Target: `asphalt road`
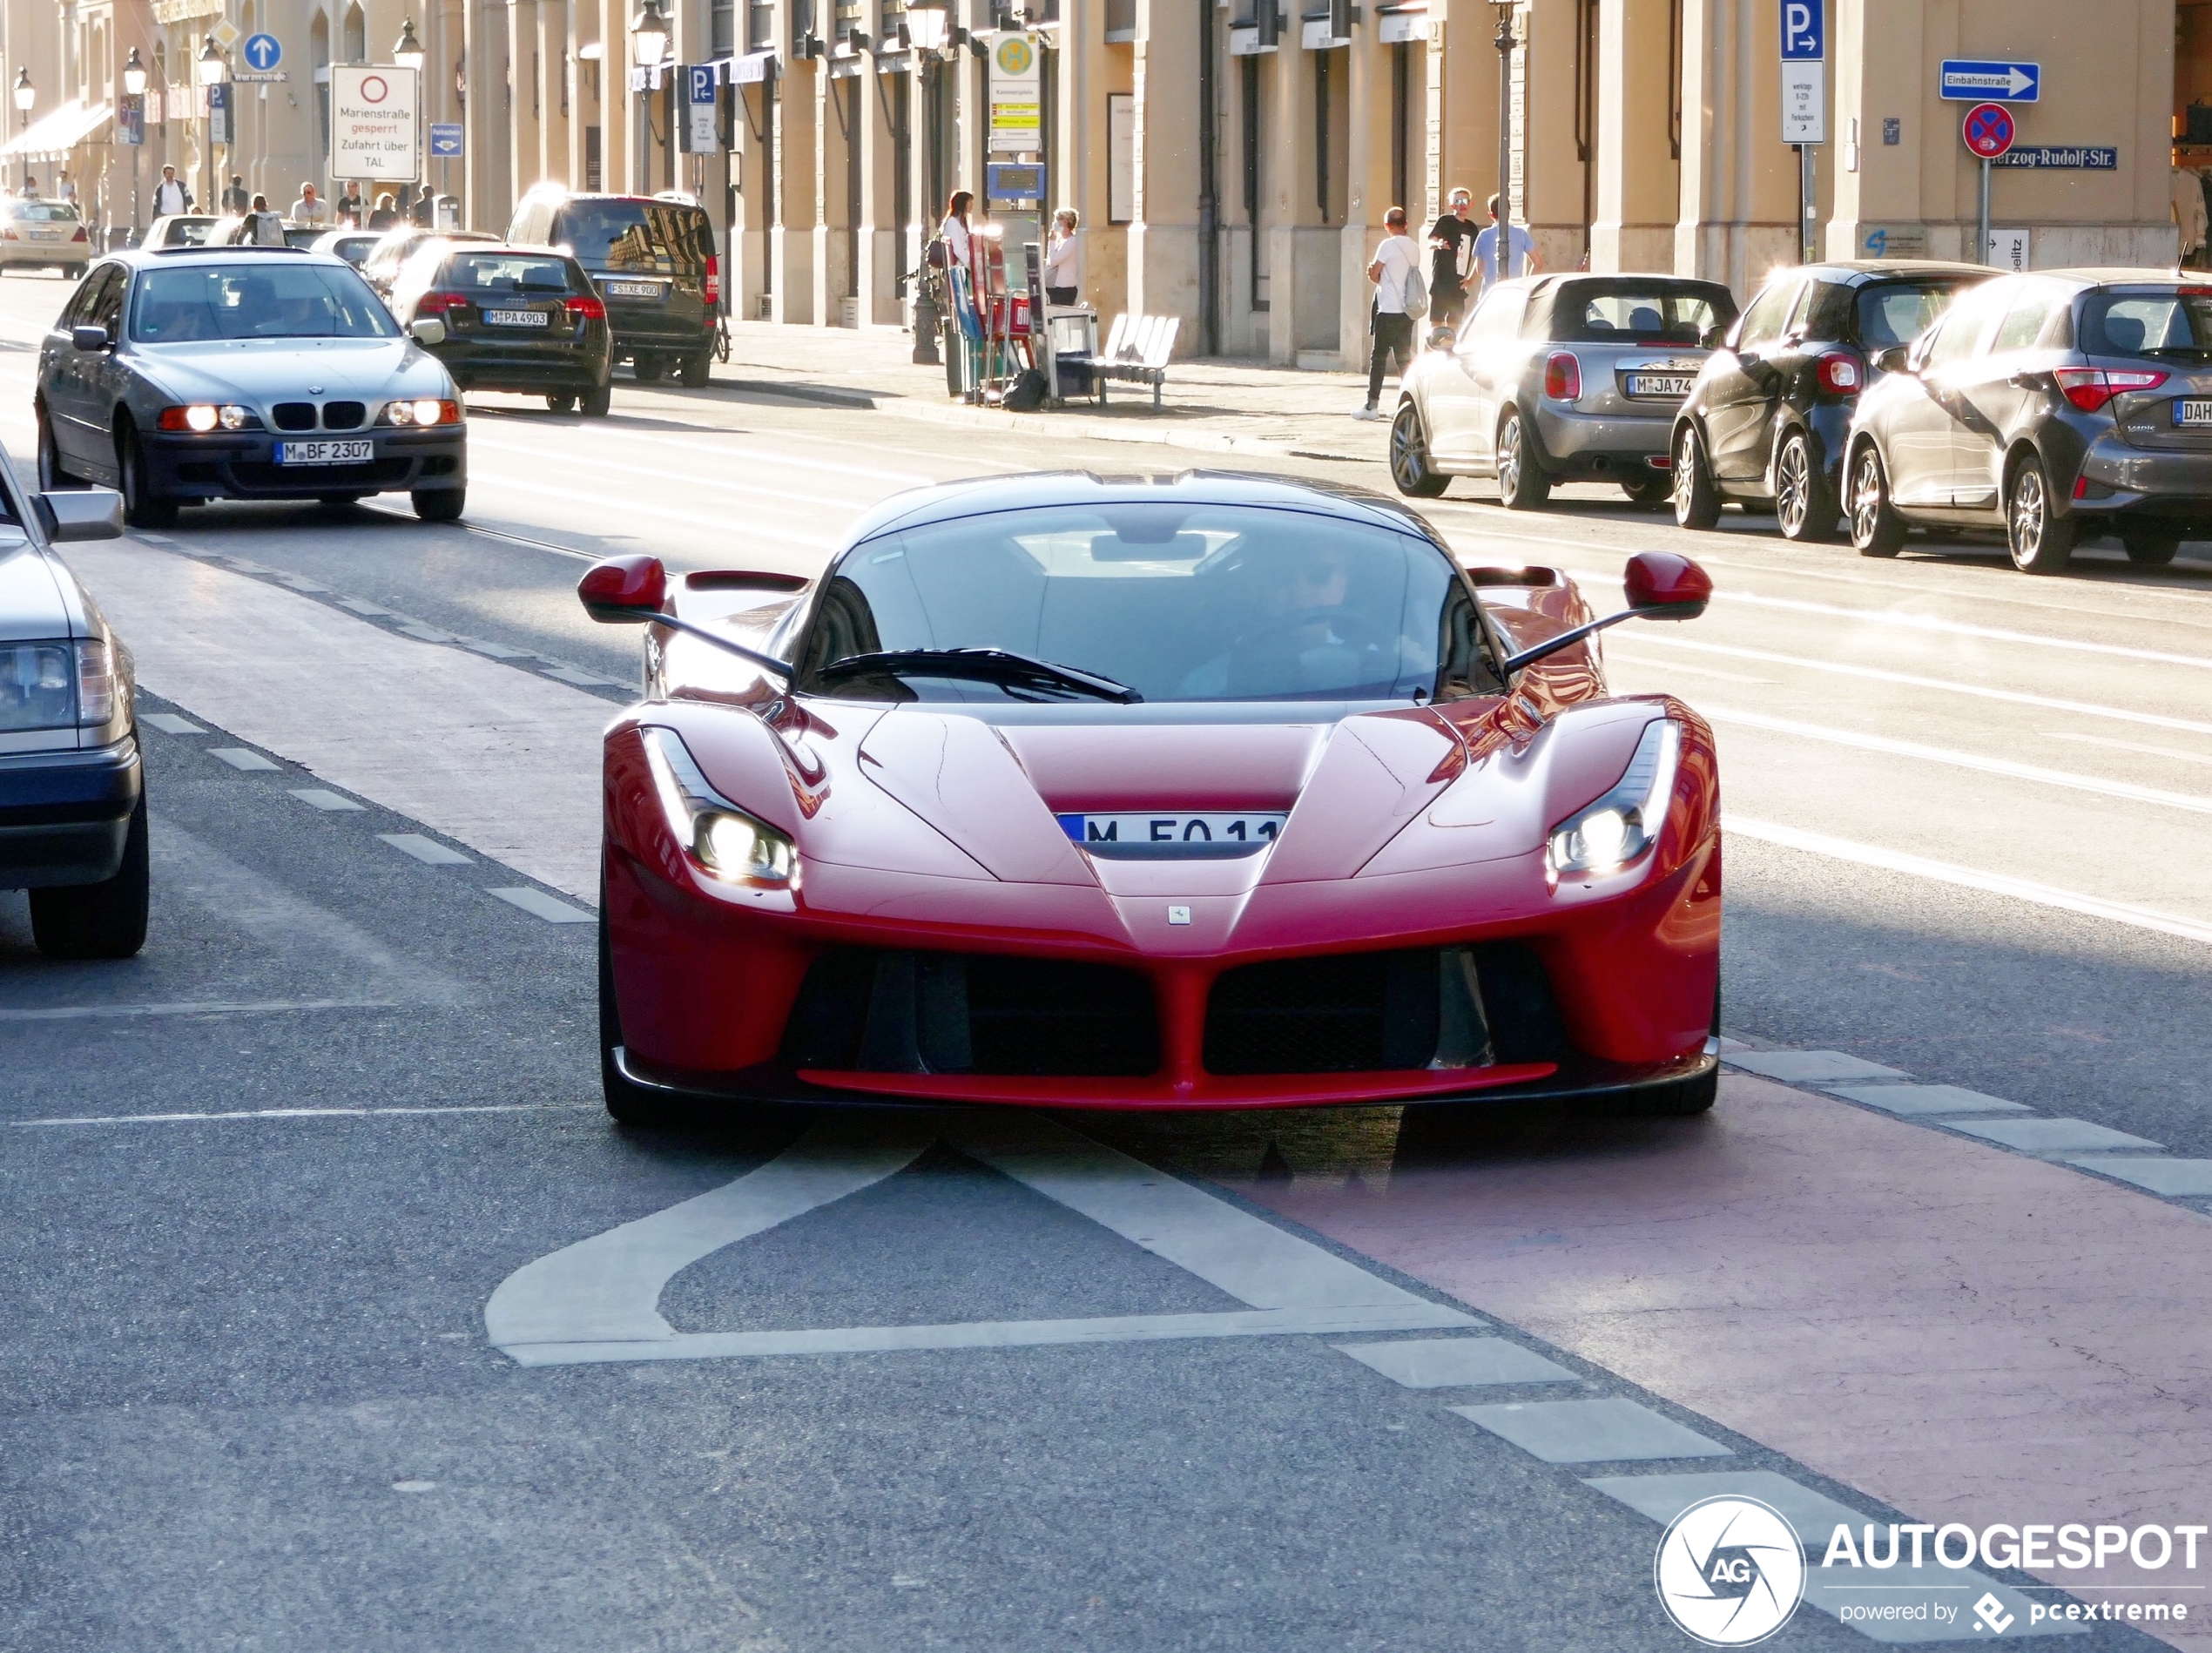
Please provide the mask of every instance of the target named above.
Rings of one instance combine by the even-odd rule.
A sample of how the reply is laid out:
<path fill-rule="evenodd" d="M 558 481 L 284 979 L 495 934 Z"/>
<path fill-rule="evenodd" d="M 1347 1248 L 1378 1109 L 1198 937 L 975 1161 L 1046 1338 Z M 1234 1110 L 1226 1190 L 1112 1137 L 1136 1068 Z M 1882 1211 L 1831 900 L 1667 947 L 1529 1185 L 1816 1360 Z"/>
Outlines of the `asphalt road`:
<path fill-rule="evenodd" d="M 636 680 L 636 634 L 586 622 L 570 592 L 588 558 L 643 548 L 678 565 L 813 569 L 867 503 L 911 484 L 1025 468 L 1184 469 L 1177 448 L 1023 437 L 785 401 L 623 384 L 604 422 L 474 401 L 468 523 L 421 526 L 395 499 L 346 511 L 218 505 L 80 561 L 142 657 L 150 726 L 157 918 L 146 954 L 126 965 L 53 967 L 32 953 L 22 897 L 0 894 L 0 1645 L 29 1649 L 1682 1648 L 1651 1590 L 1653 1523 L 1584 1481 L 1622 1469 L 1550 1464 L 1441 1404 L 1616 1397 L 1696 1431 L 1731 1471 L 1770 1471 L 1880 1520 L 1908 1502 L 1669 1384 L 1444 1287 L 1423 1267 L 1287 1201 L 1518 1166 L 1661 1165 L 1694 1136 L 1648 1125 L 1521 1117 L 1441 1136 L 1396 1110 L 1079 1127 L 1207 1191 L 1224 1232 L 1264 1219 L 1564 1373 L 1436 1392 L 1400 1386 L 1314 1335 L 521 1366 L 487 1337 L 486 1305 L 518 1269 L 775 1164 L 811 1122 L 677 1137 L 612 1131 L 597 1102 L 584 821 L 542 778 L 595 786 L 590 729 Z M 2069 578 L 2029 582 L 1988 545 L 1921 546 L 1892 563 L 1783 543 L 1753 516 L 1691 536 L 1596 489 L 1568 489 L 1545 516 L 1507 516 L 1482 484 L 1460 484 L 1431 514 L 1468 562 L 1558 561 L 1602 589 L 1635 549 L 1686 550 L 1714 572 L 1722 597 L 1698 624 L 1615 631 L 1607 658 L 1620 690 L 1678 693 L 1720 729 L 1730 821 L 1725 1030 L 1750 1049 L 1827 1049 L 2207 1157 L 2204 1011 L 2212 958 L 2212 561 L 2199 546 L 2157 573 L 2092 550 Z M 1236 1295 L 941 1140 L 895 1175 L 682 1270 L 658 1301 L 679 1334 L 1230 1313 Z M 0 285 L 0 439 L 27 464 L 31 354 L 64 288 L 15 277 Z M 2205 1199 L 2154 1200 L 2101 1177 L 1824 1103 L 1905 1143 L 1915 1137 L 2202 1230 Z M 400 795 L 392 758 L 496 701 L 482 761 Z M 2148 1287 L 2138 1307 L 2202 1348 L 2201 1295 Z M 1858 1647 L 1866 1637 L 1808 1606 L 1770 1646 Z M 1565 1199 L 1507 1244 L 1573 1248 L 1590 1212 Z M 1281 459 L 1265 468 L 1378 488 L 1380 462 Z M 334 664 L 255 675 L 260 647 Z M 1878 1398 L 1885 1355 L 1842 1375 Z M 2082 1645 L 2150 1645 L 2102 1625 Z M 1629 1469 L 1697 1470 L 1660 1452 Z M 1380 442 L 1347 421 L 1347 454 Z"/>

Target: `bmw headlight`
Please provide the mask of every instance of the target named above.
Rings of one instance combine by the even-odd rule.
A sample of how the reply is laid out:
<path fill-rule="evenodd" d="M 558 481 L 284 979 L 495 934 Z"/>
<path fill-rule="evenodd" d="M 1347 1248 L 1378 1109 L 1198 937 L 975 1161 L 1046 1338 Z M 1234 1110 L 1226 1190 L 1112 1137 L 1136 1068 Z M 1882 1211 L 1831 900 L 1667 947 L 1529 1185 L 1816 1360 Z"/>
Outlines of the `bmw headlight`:
<path fill-rule="evenodd" d="M 450 399 L 424 398 L 408 398 L 388 402 L 379 415 L 380 422 L 397 426 L 430 426 L 461 422 L 461 404 Z"/>
<path fill-rule="evenodd" d="M 1659 719 L 1647 727 L 1622 777 L 1608 793 L 1555 826 L 1550 835 L 1547 859 L 1554 875 L 1602 875 L 1617 872 L 1637 860 L 1656 843 L 1664 823 L 1679 757 L 1680 729 L 1671 719 Z"/>
<path fill-rule="evenodd" d="M 710 784 L 678 735 L 671 729 L 650 725 L 640 732 L 670 826 L 694 859 L 714 875 L 728 881 L 768 887 L 786 887 L 796 881 L 798 865 L 795 847 L 786 834 L 724 798 Z"/>

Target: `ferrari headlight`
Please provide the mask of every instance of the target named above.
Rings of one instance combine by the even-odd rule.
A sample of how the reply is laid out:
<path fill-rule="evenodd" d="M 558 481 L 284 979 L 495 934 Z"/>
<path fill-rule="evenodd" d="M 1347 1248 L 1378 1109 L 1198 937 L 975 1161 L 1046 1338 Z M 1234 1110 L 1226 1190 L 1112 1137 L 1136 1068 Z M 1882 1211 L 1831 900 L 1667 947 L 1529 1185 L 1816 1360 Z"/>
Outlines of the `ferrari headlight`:
<path fill-rule="evenodd" d="M 1610 791 L 1552 829 L 1547 855 L 1554 874 L 1607 874 L 1621 870 L 1645 853 L 1660 838 L 1671 794 L 1679 756 L 1680 730 L 1673 721 L 1662 719 L 1648 726 L 1622 779 Z"/>
<path fill-rule="evenodd" d="M 708 781 L 678 735 L 672 730 L 652 725 L 641 731 L 664 809 L 672 830 L 691 855 L 712 874 L 730 881 L 777 888 L 794 883 L 799 867 L 794 845 L 784 833 L 722 797 Z"/>

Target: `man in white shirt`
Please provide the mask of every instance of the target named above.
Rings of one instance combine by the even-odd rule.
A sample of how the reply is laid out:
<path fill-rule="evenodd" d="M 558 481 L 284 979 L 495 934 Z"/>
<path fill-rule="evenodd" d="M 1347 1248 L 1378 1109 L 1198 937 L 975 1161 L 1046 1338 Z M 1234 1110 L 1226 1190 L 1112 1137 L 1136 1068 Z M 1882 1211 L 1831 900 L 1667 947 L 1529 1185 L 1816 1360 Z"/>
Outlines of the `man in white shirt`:
<path fill-rule="evenodd" d="M 1385 234 L 1366 273 L 1377 288 L 1372 314 L 1372 338 L 1366 402 L 1352 417 L 1363 420 L 1379 419 L 1379 396 L 1389 359 L 1394 353 L 1401 376 L 1412 361 L 1413 319 L 1406 310 L 1409 285 L 1418 276 L 1420 252 L 1406 232 L 1407 216 L 1402 206 L 1392 206 L 1385 216 Z"/>
<path fill-rule="evenodd" d="M 293 205 L 290 216 L 295 222 L 320 226 L 327 222 L 328 211 L 327 205 L 319 196 L 315 186 L 311 182 L 303 182 L 300 196 Z"/>
<path fill-rule="evenodd" d="M 1489 198 L 1488 209 L 1491 224 L 1475 238 L 1475 262 L 1480 276 L 1480 293 L 1486 293 L 1498 280 L 1535 273 L 1541 267 L 1531 238 L 1524 226 L 1502 223 L 1501 198 L 1495 194 Z M 1500 270 L 1499 248 L 1501 224 L 1505 233 L 1507 248 L 1504 270 Z"/>
<path fill-rule="evenodd" d="M 185 213 L 191 210 L 191 196 L 185 186 L 178 178 L 173 165 L 162 167 L 162 175 L 153 192 L 153 215 L 157 217 Z"/>

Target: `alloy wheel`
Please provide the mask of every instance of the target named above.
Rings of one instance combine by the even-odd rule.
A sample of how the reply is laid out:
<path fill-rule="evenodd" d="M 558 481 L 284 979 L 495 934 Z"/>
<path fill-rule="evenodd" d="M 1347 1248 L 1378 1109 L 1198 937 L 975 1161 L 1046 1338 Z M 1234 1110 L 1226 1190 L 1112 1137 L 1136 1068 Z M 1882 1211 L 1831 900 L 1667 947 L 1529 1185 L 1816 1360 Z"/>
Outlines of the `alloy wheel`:
<path fill-rule="evenodd" d="M 1519 492 L 1522 461 L 1521 422 L 1517 415 L 1507 417 L 1499 433 L 1496 469 L 1500 493 L 1509 501 Z"/>
<path fill-rule="evenodd" d="M 1419 491 L 1426 474 L 1426 455 L 1416 415 L 1410 404 L 1399 412 L 1392 427 L 1390 440 L 1390 461 L 1393 478 L 1401 492 L 1410 495 Z"/>
<path fill-rule="evenodd" d="M 1696 461 L 1696 441 L 1694 435 L 1685 428 L 1676 450 L 1671 482 L 1671 496 L 1678 521 L 1686 520 L 1694 508 L 1694 492 L 1696 482 L 1694 469 Z"/>
<path fill-rule="evenodd" d="M 2041 551 L 2047 530 L 2047 509 L 2043 490 L 2043 479 L 2039 467 L 2026 464 L 2017 472 L 2013 487 L 2010 516 L 2014 560 L 2024 566 L 2035 563 Z"/>
<path fill-rule="evenodd" d="M 1784 535 L 1795 539 L 1802 530 L 1808 511 L 1810 482 L 1808 456 L 1802 441 L 1794 438 L 1786 442 L 1778 458 L 1777 485 L 1777 516 Z"/>
<path fill-rule="evenodd" d="M 1871 542 L 1878 529 L 1882 504 L 1881 493 L 1883 483 L 1880 464 L 1871 445 L 1861 453 L 1853 485 L 1851 509 L 1854 541 L 1863 546 Z"/>

